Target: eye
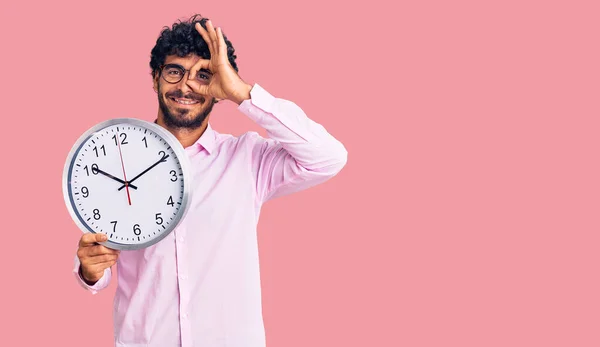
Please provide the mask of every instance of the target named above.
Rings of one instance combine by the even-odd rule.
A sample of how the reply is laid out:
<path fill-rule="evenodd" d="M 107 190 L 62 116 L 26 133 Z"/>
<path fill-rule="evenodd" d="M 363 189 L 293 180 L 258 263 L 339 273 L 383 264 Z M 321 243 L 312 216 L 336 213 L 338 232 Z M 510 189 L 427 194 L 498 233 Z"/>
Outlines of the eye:
<path fill-rule="evenodd" d="M 199 72 L 196 77 L 199 79 L 209 80 L 210 76 L 207 75 L 207 74 Z"/>
<path fill-rule="evenodd" d="M 181 68 L 177 66 L 171 65 L 166 65 L 163 71 L 166 75 L 171 76 L 178 76 L 183 74 L 183 72 Z"/>

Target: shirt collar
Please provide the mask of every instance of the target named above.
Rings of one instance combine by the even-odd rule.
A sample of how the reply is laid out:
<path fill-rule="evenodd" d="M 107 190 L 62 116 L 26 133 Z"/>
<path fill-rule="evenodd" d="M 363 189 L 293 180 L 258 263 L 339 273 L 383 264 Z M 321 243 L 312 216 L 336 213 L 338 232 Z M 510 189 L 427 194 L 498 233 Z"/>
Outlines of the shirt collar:
<path fill-rule="evenodd" d="M 204 148 L 210 155 L 214 151 L 216 144 L 216 133 L 208 122 L 207 127 L 203 133 L 200 137 L 191 147 L 197 148 L 200 152 Z"/>

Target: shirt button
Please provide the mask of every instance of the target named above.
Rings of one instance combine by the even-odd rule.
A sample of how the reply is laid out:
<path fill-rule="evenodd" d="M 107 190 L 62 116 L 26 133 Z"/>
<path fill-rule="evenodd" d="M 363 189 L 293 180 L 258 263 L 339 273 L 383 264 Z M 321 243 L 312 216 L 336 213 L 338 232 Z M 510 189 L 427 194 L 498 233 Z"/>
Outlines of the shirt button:
<path fill-rule="evenodd" d="M 182 235 L 179 239 L 180 242 L 184 242 L 184 238 Z"/>
<path fill-rule="evenodd" d="M 181 316 L 183 320 L 186 320 L 187 318 L 187 314 L 185 313 L 184 312 Z"/>

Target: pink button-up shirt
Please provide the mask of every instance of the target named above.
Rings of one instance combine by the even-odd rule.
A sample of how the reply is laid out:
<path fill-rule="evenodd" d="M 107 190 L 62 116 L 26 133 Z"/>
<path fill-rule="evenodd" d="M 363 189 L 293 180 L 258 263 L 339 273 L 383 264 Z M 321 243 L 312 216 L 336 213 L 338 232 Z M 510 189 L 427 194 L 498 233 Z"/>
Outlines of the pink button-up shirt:
<path fill-rule="evenodd" d="M 267 130 L 269 138 L 265 139 L 252 131 L 238 137 L 218 133 L 209 126 L 196 143 L 185 149 L 192 166 L 192 199 L 189 211 L 179 227 L 158 243 L 145 249 L 121 252 L 117 265 L 118 284 L 114 299 L 114 337 L 116 347 L 265 347 L 265 336 L 262 313 L 258 250 L 256 229 L 262 204 L 273 198 L 305 189 L 328 180 L 339 172 L 346 163 L 347 155 L 346 148 L 319 124 L 313 121 L 293 102 L 273 97 L 256 83 L 251 91 L 251 99 L 241 103 L 237 109 Z M 111 268 L 106 269 L 102 278 L 92 286 L 88 286 L 78 275 L 79 261 L 76 255 L 74 272 L 79 283 L 94 294 L 106 287 L 111 279 Z"/>

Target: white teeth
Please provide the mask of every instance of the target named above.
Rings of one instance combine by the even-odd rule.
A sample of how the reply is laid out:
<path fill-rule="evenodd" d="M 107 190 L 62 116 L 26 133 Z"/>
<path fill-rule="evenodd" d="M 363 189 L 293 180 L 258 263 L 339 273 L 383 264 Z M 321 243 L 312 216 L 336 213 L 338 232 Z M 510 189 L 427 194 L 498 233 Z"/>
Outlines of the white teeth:
<path fill-rule="evenodd" d="M 196 104 L 197 102 L 198 101 L 192 100 L 187 100 L 179 99 L 175 99 L 177 103 L 183 104 L 186 105 Z"/>

